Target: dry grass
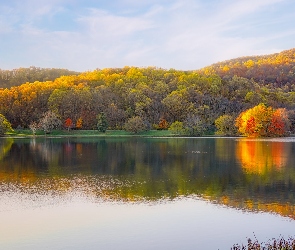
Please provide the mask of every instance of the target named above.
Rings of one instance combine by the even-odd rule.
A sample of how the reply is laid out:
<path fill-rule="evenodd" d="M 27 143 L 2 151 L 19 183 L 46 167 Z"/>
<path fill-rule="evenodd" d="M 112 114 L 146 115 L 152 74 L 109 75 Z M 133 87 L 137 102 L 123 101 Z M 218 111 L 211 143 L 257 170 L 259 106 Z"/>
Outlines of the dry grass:
<path fill-rule="evenodd" d="M 257 239 L 255 239 L 255 241 L 250 240 L 252 239 L 248 239 L 248 244 L 244 246 L 245 245 L 237 245 L 237 244 L 232 247 L 231 250 L 295 250 L 295 239 L 291 237 L 287 240 L 286 240 L 282 237 L 278 239 L 269 240 L 268 242 L 264 243 L 259 243 Z"/>

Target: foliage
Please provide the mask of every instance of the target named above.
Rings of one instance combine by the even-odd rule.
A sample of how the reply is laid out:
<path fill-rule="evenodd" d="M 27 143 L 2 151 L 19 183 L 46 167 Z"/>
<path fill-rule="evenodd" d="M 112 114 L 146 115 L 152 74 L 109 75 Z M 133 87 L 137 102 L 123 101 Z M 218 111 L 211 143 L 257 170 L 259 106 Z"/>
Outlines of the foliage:
<path fill-rule="evenodd" d="M 170 125 L 170 126 L 168 130 L 177 135 L 180 135 L 185 134 L 185 129 L 183 123 L 184 122 L 176 121 L 174 122 Z"/>
<path fill-rule="evenodd" d="M 283 136 L 288 134 L 290 126 L 290 123 L 286 110 L 281 108 L 274 111 L 268 129 L 270 136 Z"/>
<path fill-rule="evenodd" d="M 236 76 L 251 79 L 265 86 L 269 85 L 273 87 L 286 87 L 290 90 L 294 89 L 295 77 L 294 79 L 295 57 L 295 48 L 283 51 L 282 52 L 268 55 L 243 57 L 237 58 L 214 64 L 198 71 L 204 73 L 209 71 L 217 74 L 223 79 L 227 78 L 228 79 Z"/>
<path fill-rule="evenodd" d="M 61 127 L 62 123 L 60 119 L 56 116 L 56 114 L 51 111 L 47 111 L 47 113 L 46 111 L 41 119 L 40 118 L 39 124 L 40 128 L 46 133 L 50 133 L 51 131 L 55 129 L 59 129 Z"/>
<path fill-rule="evenodd" d="M 199 135 L 217 130 L 215 120 L 223 115 L 236 116 L 248 109 L 262 103 L 275 109 L 282 108 L 291 114 L 295 107 L 295 95 L 294 54 L 292 50 L 273 55 L 261 57 L 243 58 L 228 62 L 224 62 L 200 71 L 187 71 L 167 70 L 151 67 L 146 68 L 130 67 L 101 69 L 79 74 L 65 74 L 59 77 L 37 77 L 40 70 L 36 68 L 30 68 L 30 72 L 34 75 L 24 84 L 5 89 L 0 87 L 0 113 L 4 115 L 14 128 L 20 127 L 28 129 L 32 122 L 40 120 L 45 112 L 49 110 L 53 112 L 63 121 L 70 117 L 76 124 L 76 129 L 97 129 L 97 114 L 105 113 L 109 130 L 123 129 L 125 123 L 131 118 L 137 116 L 141 117 L 146 125 L 153 124 L 155 129 L 167 129 L 168 124 L 178 121 L 183 123 L 187 135 Z M 282 133 L 282 124 L 279 116 L 273 119 L 272 124 L 274 124 L 272 131 L 274 135 Z M 256 129 L 257 117 L 248 121 L 248 132 Z M 291 132 L 295 130 L 295 120 L 289 115 L 291 123 Z M 22 75 L 29 70 L 25 69 L 15 73 Z"/>
<path fill-rule="evenodd" d="M 29 126 L 29 127 L 35 137 L 37 131 L 39 127 L 39 124 L 36 122 L 32 122 Z"/>
<path fill-rule="evenodd" d="M 168 123 L 166 120 L 167 119 L 161 118 L 159 123 L 158 126 L 159 131 L 160 130 L 164 130 L 168 129 L 169 124 Z"/>
<path fill-rule="evenodd" d="M 8 88 L 14 86 L 18 86 L 27 82 L 44 81 L 51 81 L 61 76 L 72 75 L 77 75 L 78 73 L 79 72 L 70 71 L 66 69 L 50 68 L 40 68 L 32 66 L 28 68 L 21 68 L 10 70 L 0 70 L 0 87 L 4 88 Z"/>
<path fill-rule="evenodd" d="M 147 129 L 143 119 L 139 116 L 136 116 L 131 118 L 126 122 L 124 127 L 126 131 L 132 132 L 134 133 L 138 133 Z"/>
<path fill-rule="evenodd" d="M 289 110 L 288 112 L 288 116 L 290 123 L 290 132 L 291 134 L 295 134 L 295 110 Z"/>
<path fill-rule="evenodd" d="M 103 112 L 98 115 L 97 116 L 97 127 L 98 131 L 105 133 L 108 127 L 108 123 L 105 115 Z"/>
<path fill-rule="evenodd" d="M 237 131 L 235 127 L 235 120 L 233 116 L 229 115 L 223 115 L 221 116 L 215 120 L 215 125 L 217 129 L 216 134 L 219 135 L 224 135 L 228 136 L 232 135 L 236 135 Z"/>
<path fill-rule="evenodd" d="M 64 125 L 66 129 L 67 127 L 68 132 L 73 126 L 73 122 L 72 119 L 68 118 L 66 119 Z"/>
<path fill-rule="evenodd" d="M 206 127 L 202 120 L 197 115 L 193 114 L 189 114 L 184 122 L 184 126 L 186 134 L 187 134 L 191 136 L 198 136 L 203 135 L 206 129 Z"/>
<path fill-rule="evenodd" d="M 237 117 L 236 122 L 236 126 L 241 134 L 246 136 L 255 137 L 278 136 L 283 136 L 287 134 L 289 130 L 289 126 L 290 124 L 288 119 L 287 114 L 285 109 L 274 109 L 263 104 L 260 104 L 256 106 L 243 112 Z"/>
<path fill-rule="evenodd" d="M 79 117 L 76 123 L 76 128 L 78 129 L 82 129 L 83 125 L 83 120 L 80 116 L 80 119 Z"/>
<path fill-rule="evenodd" d="M 9 122 L 1 113 L 0 116 L 0 136 L 5 134 L 6 132 L 11 131 L 13 130 L 10 123 Z"/>

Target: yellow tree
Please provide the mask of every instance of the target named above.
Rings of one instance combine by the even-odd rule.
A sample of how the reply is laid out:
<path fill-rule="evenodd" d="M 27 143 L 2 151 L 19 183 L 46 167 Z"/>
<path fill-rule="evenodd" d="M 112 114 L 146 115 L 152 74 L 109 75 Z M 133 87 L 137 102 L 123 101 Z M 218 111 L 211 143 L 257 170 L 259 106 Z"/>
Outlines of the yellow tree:
<path fill-rule="evenodd" d="M 11 131 L 12 131 L 12 129 L 11 125 L 7 119 L 1 114 L 0 115 L 0 135 L 4 135 L 6 132 Z"/>
<path fill-rule="evenodd" d="M 260 104 L 256 106 L 241 113 L 236 120 L 235 124 L 241 134 L 250 137 L 257 137 L 278 136 L 282 136 L 286 134 L 288 130 L 289 122 L 286 112 L 282 109 L 274 109 L 263 104 Z"/>
<path fill-rule="evenodd" d="M 81 117 L 79 118 L 78 119 L 76 123 L 76 128 L 78 129 L 82 129 L 83 125 L 83 121 Z"/>

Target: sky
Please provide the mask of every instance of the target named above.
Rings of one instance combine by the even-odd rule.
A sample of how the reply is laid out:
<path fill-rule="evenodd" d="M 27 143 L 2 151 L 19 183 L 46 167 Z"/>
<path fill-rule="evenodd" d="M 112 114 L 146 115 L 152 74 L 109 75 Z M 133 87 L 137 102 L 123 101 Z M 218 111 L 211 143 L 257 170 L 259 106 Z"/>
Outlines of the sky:
<path fill-rule="evenodd" d="M 129 66 L 145 67 L 152 66 L 166 69 L 189 70 L 199 69 L 217 62 L 242 56 L 261 55 L 275 53 L 295 47 L 295 0 L 289 0 L 117 0 L 0 0 L 0 69 L 9 70 L 21 67 L 62 68 L 78 71 L 90 71 L 95 69 L 114 68 Z"/>

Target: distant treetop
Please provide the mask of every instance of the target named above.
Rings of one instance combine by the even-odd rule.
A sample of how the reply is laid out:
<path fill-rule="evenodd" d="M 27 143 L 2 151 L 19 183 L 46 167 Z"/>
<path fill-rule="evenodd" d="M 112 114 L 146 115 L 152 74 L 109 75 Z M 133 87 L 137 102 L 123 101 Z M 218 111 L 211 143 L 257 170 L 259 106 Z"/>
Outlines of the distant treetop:
<path fill-rule="evenodd" d="M 283 51 L 282 52 L 268 55 L 257 56 L 253 56 L 241 57 L 216 63 L 209 66 L 196 71 L 200 73 L 213 72 L 215 73 L 224 79 L 230 78 L 236 75 L 237 76 L 252 79 L 264 85 L 271 85 L 275 87 L 282 87 L 286 85 L 290 88 L 290 85 L 295 84 L 295 48 Z"/>
<path fill-rule="evenodd" d="M 9 88 L 14 86 L 18 86 L 27 82 L 33 82 L 38 81 L 42 82 L 49 81 L 53 81 L 57 78 L 61 76 L 76 75 L 80 74 L 79 72 L 71 71 L 66 69 L 52 68 L 41 68 L 33 66 L 32 66 L 28 68 L 21 68 L 10 70 L 1 70 L 0 68 L 0 88 Z"/>

